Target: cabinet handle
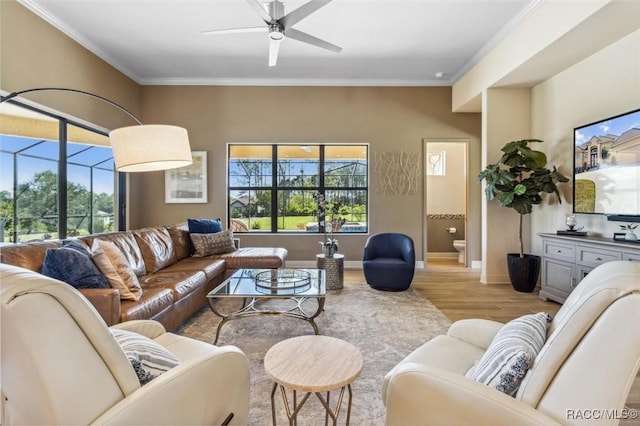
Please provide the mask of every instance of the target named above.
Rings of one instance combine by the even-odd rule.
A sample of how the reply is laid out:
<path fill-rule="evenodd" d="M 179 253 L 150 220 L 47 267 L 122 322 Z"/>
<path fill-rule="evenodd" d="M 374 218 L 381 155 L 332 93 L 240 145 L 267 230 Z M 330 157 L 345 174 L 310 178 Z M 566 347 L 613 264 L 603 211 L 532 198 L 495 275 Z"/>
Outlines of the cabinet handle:
<path fill-rule="evenodd" d="M 576 280 L 573 276 L 571 279 L 570 287 L 573 288 L 575 288 L 576 284 Z"/>
<path fill-rule="evenodd" d="M 556 250 L 556 253 L 562 253 L 562 250 Z"/>
<path fill-rule="evenodd" d="M 602 261 L 603 259 L 599 257 L 596 257 L 595 260 L 598 261 Z"/>

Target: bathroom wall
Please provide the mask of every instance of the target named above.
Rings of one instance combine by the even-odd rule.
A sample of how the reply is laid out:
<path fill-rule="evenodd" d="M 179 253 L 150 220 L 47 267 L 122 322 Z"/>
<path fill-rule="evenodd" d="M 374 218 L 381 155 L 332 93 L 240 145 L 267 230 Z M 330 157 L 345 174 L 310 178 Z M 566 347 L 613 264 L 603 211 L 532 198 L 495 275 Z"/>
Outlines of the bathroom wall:
<path fill-rule="evenodd" d="M 440 254 L 458 255 L 453 246 L 453 240 L 465 239 L 466 205 L 467 190 L 466 185 L 466 144 L 459 142 L 443 142 L 427 141 L 425 145 L 426 189 L 426 249 L 428 256 L 436 257 Z M 455 233 L 448 233 L 447 228 L 456 228 Z"/>

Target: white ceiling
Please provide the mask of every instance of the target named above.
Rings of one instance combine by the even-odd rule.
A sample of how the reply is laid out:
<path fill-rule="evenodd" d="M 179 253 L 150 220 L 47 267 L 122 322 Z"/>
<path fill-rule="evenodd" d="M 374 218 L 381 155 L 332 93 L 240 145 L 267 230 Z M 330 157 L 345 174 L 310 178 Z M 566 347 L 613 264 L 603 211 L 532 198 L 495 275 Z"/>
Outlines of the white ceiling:
<path fill-rule="evenodd" d="M 262 26 L 264 22 L 245 0 L 18 0 L 24 5 L 140 84 L 299 85 L 393 85 L 397 86 L 448 85 L 453 83 L 514 28 L 526 16 L 540 4 L 541 0 L 334 0 L 295 25 L 297 29 L 342 47 L 343 51 L 337 54 L 287 38 L 281 44 L 277 67 L 268 67 L 268 37 L 266 33 L 249 33 L 205 36 L 200 33 L 207 30 Z M 286 14 L 307 2 L 299 0 L 284 1 Z M 436 78 L 436 73 L 443 73 L 443 78 Z"/>

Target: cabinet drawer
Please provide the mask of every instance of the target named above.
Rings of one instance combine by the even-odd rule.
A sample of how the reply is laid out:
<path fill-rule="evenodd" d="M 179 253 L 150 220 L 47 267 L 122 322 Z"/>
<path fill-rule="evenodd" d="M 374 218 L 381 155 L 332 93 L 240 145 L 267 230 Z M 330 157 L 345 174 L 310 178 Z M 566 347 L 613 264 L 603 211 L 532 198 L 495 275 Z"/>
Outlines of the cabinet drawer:
<path fill-rule="evenodd" d="M 623 255 L 623 260 L 626 260 L 640 262 L 640 253 L 632 252 L 625 252 Z"/>
<path fill-rule="evenodd" d="M 607 250 L 589 247 L 578 246 L 578 263 L 585 265 L 592 266 L 597 266 L 604 263 L 608 262 L 622 259 L 622 253 L 614 251 Z"/>
<path fill-rule="evenodd" d="M 575 246 L 567 245 L 550 241 L 545 241 L 543 251 L 544 249 L 544 256 L 553 257 L 551 258 L 565 260 L 573 262 L 575 261 Z"/>

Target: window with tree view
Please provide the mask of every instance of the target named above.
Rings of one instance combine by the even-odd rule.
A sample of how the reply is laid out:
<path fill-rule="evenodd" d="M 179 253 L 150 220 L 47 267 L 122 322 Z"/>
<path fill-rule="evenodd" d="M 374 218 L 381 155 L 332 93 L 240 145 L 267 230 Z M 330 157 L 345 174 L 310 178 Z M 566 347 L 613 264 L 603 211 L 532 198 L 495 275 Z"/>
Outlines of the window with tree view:
<path fill-rule="evenodd" d="M 96 131 L 75 125 L 67 121 L 13 105 L 3 104 L 1 115 L 2 122 L 0 141 L 0 243 L 8 243 L 63 238 L 117 230 L 116 201 L 117 174 L 107 136 Z"/>
<path fill-rule="evenodd" d="M 325 232 L 319 223 L 331 223 L 335 232 L 367 233 L 368 227 L 368 146 L 364 144 L 343 145 L 265 144 L 228 144 L 228 208 L 229 226 L 236 232 Z M 327 203 L 325 217 L 318 217 L 317 194 L 322 194 Z"/>

